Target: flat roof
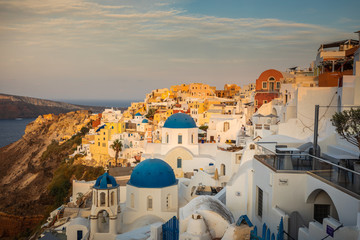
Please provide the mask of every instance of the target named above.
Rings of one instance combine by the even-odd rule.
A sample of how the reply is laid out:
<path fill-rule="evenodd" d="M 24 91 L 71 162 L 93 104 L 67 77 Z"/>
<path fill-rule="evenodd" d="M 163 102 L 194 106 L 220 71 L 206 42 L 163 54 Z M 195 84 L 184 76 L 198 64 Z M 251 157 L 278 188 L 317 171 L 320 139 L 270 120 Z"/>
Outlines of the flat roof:
<path fill-rule="evenodd" d="M 350 39 L 345 39 L 347 40 L 343 40 L 330 43 L 321 44 L 319 48 L 319 50 L 322 48 L 329 48 L 338 47 L 345 44 L 359 45 L 359 41 L 358 40 Z"/>

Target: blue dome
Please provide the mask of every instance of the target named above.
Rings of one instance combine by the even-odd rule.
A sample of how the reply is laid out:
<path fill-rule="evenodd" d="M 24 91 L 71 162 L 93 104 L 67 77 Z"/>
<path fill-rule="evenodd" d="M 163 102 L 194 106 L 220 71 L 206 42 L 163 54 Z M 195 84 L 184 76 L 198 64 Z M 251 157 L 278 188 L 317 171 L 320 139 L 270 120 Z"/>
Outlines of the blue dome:
<path fill-rule="evenodd" d="M 105 189 L 117 187 L 118 185 L 114 177 L 110 175 L 106 172 L 104 174 L 97 178 L 95 185 L 93 187 L 96 189 Z"/>
<path fill-rule="evenodd" d="M 143 116 L 139 113 L 136 113 L 135 116 Z"/>
<path fill-rule="evenodd" d="M 166 128 L 195 128 L 197 127 L 195 122 L 192 117 L 186 114 L 182 113 L 177 113 L 172 115 L 166 120 L 166 121 L 163 127 Z"/>
<path fill-rule="evenodd" d="M 144 119 L 143 118 L 142 123 L 148 123 L 148 119 Z"/>
<path fill-rule="evenodd" d="M 130 179 L 127 184 L 131 185 L 135 187 L 144 188 L 161 188 L 171 186 L 177 184 L 177 180 L 176 179 L 172 168 L 165 161 L 158 159 L 146 159 L 138 164 L 133 170 Z"/>

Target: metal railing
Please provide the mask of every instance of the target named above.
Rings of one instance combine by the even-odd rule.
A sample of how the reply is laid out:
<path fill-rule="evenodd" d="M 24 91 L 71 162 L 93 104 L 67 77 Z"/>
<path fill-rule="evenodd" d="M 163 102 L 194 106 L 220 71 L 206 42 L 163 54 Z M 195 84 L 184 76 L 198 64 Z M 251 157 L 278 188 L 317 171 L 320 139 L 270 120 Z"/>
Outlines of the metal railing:
<path fill-rule="evenodd" d="M 352 169 L 355 161 L 360 161 L 359 159 L 340 159 L 338 164 L 333 163 L 325 159 L 311 155 L 305 152 L 300 152 L 286 154 L 274 152 L 259 144 L 257 144 L 256 152 L 254 157 L 258 160 L 264 163 L 276 171 L 303 172 L 309 173 L 314 175 L 329 182 L 354 193 L 360 197 L 360 172 L 355 171 Z"/>

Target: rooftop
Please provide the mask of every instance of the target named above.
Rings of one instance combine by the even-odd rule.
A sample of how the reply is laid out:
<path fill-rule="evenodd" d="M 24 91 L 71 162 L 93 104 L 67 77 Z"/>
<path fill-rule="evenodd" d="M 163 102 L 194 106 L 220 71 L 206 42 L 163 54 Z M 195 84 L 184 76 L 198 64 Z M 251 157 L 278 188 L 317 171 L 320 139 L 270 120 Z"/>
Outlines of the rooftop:
<path fill-rule="evenodd" d="M 177 181 L 171 166 L 164 161 L 160 159 L 152 158 L 154 159 L 147 159 L 139 163 L 134 169 L 129 180 L 128 185 L 140 188 L 161 188 L 176 185 Z"/>
<path fill-rule="evenodd" d="M 343 40 L 330 43 L 322 44 L 321 45 L 318 50 L 320 50 L 326 48 L 330 48 L 339 47 L 343 45 L 359 45 L 359 41 L 358 40 L 350 39 L 345 39 L 347 40 Z"/>
<path fill-rule="evenodd" d="M 360 182 L 357 180 L 360 179 L 360 173 L 351 169 L 351 163 L 354 164 L 353 160 L 359 160 L 357 159 L 347 159 L 350 157 L 344 157 L 344 159 L 340 159 L 338 165 L 326 159 L 315 156 L 305 152 L 298 148 L 286 148 L 288 147 L 277 148 L 275 153 L 264 146 L 267 143 L 258 143 L 256 153 L 254 158 L 276 172 L 298 173 L 301 172 L 312 175 L 314 177 L 356 198 L 360 199 Z"/>

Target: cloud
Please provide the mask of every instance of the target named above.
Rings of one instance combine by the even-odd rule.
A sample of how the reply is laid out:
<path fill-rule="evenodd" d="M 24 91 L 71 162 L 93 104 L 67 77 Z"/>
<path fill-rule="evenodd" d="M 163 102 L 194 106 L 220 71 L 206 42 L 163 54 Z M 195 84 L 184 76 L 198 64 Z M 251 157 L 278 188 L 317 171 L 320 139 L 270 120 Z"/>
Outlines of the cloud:
<path fill-rule="evenodd" d="M 0 80 L 15 78 L 36 81 L 40 81 L 40 76 L 58 81 L 73 76 L 83 81 L 90 79 L 94 84 L 100 81 L 106 86 L 126 82 L 128 88 L 134 80 L 149 80 L 155 83 L 142 86 L 149 88 L 159 87 L 163 84 L 175 83 L 181 79 L 188 81 L 198 81 L 205 80 L 215 83 L 220 79 L 243 79 L 253 80 L 263 68 L 285 66 L 293 59 L 293 64 L 299 65 L 298 61 L 309 63 L 315 55 L 318 45 L 325 41 L 343 39 L 344 34 L 341 30 L 317 25 L 271 18 L 231 18 L 189 14 L 185 10 L 173 8 L 172 5 L 159 0 L 130 0 L 112 1 L 62 0 L 0 0 L 0 49 L 2 53 L 0 60 Z M 46 84 L 51 85 L 50 79 Z M 301 59 L 296 55 L 301 54 Z"/>
<path fill-rule="evenodd" d="M 151 1 L 155 6 L 168 7 L 170 9 L 156 10 L 142 9 L 138 6 L 122 5 L 105 5 L 101 2 L 91 2 L 83 0 L 55 0 L 51 1 L 35 0 L 6 0 L 0 2 L 0 7 L 14 10 L 19 10 L 29 14 L 19 15 L 17 20 L 5 21 L 0 25 L 0 29 L 3 33 L 10 32 L 32 33 L 32 38 L 37 36 L 43 40 L 56 41 L 52 38 L 72 36 L 74 39 L 85 38 L 99 34 L 106 36 L 119 37 L 129 40 L 140 38 L 144 40 L 166 40 L 191 38 L 204 41 L 239 40 L 248 40 L 256 38 L 256 41 L 262 40 L 273 41 L 285 41 L 304 35 L 310 40 L 315 35 L 332 33 L 336 30 L 316 25 L 284 21 L 277 19 L 233 18 L 221 18 L 210 16 L 192 16 L 183 11 L 172 9 L 162 1 Z M 260 31 L 264 35 L 259 35 Z"/>

